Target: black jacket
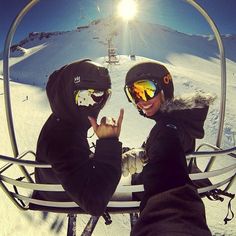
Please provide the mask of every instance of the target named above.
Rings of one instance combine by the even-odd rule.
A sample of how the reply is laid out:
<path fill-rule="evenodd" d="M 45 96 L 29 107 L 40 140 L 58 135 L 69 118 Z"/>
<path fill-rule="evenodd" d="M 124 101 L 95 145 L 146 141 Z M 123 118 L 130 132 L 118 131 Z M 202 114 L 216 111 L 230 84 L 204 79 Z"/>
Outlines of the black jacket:
<path fill-rule="evenodd" d="M 140 215 L 140 216 L 131 233 L 131 236 L 191 236 L 210 236 L 212 235 L 206 223 L 205 209 L 203 203 L 196 190 L 192 186 L 188 185 L 185 185 L 180 187 L 174 188 L 159 194 L 154 195 L 149 199 L 145 208 Z"/>
<path fill-rule="evenodd" d="M 193 152 L 195 149 L 195 143 L 196 139 L 200 139 L 204 137 L 204 123 L 207 116 L 209 106 L 214 100 L 216 98 L 208 94 L 198 93 L 193 96 L 190 95 L 181 97 L 177 97 L 173 100 L 166 101 L 161 106 L 160 111 L 150 118 L 155 120 L 156 124 L 151 131 L 147 141 L 146 147 L 148 156 L 148 149 L 155 147 L 155 149 L 162 149 L 158 144 L 158 140 L 164 135 L 163 132 L 166 132 L 166 128 L 171 127 L 176 129 L 180 142 L 185 153 L 186 154 Z M 149 158 L 153 158 L 150 155 Z"/>
<path fill-rule="evenodd" d="M 85 211 L 93 215 L 101 215 L 104 211 L 108 202 L 113 194 L 119 181 L 121 174 L 121 144 L 117 138 L 103 139 L 98 140 L 96 144 L 96 150 L 93 158 L 89 159 L 90 153 L 89 146 L 87 140 L 87 132 L 78 130 L 57 118 L 52 114 L 42 129 L 38 142 L 36 156 L 38 161 L 50 164 L 53 169 L 40 169 L 36 168 L 35 173 L 36 183 L 52 183 L 61 184 L 66 191 L 67 194 L 56 192 L 37 192 L 34 196 L 39 199 L 66 201 L 74 201 Z"/>
<path fill-rule="evenodd" d="M 195 147 L 195 138 L 203 138 L 204 134 L 203 126 L 207 115 L 209 104 L 214 100 L 211 96 L 198 94 L 193 97 L 186 99 L 177 99 L 170 101 L 164 103 L 161 108 L 160 111 L 151 118 L 157 122 L 151 131 L 145 146 L 148 163 L 144 168 L 139 180 L 144 183 L 145 195 L 142 202 L 141 209 L 143 209 L 149 197 L 155 194 L 163 192 L 176 187 L 182 186 L 189 183 L 192 184 L 191 180 L 189 179 L 185 155 L 190 152 L 194 151 Z"/>
<path fill-rule="evenodd" d="M 33 195 L 35 198 L 47 200 L 72 201 L 76 202 L 83 210 L 92 215 L 102 215 L 108 203 L 116 188 L 121 176 L 121 144 L 117 138 L 97 139 L 95 152 L 92 159 L 87 138 L 87 132 L 90 127 L 88 119 L 88 115 L 97 118 L 100 108 L 87 109 L 84 107 L 78 107 L 75 103 L 73 95 L 73 87 L 74 79 L 65 74 L 65 66 L 51 75 L 46 89 L 51 108 L 53 112 L 44 125 L 42 129 L 37 143 L 36 160 L 52 165 L 52 169 L 42 169 L 36 168 L 35 173 L 36 183 L 52 183 L 61 184 L 67 193 L 35 191 Z"/>
<path fill-rule="evenodd" d="M 204 205 L 188 175 L 187 165 L 185 155 L 195 149 L 195 139 L 204 137 L 204 131 L 203 126 L 207 114 L 209 105 L 213 98 L 208 96 L 199 95 L 186 99 L 177 99 L 170 101 L 164 103 L 158 113 L 150 118 L 155 119 L 156 123 L 151 131 L 146 143 L 146 153 L 148 158 L 148 162 L 144 167 L 140 179 L 143 183 L 145 191 L 141 203 L 141 212 L 140 217 L 131 232 L 131 236 L 154 235 L 171 235 L 175 236 L 186 235 L 199 235 L 210 236 L 211 233 L 206 223 L 206 219 Z"/>

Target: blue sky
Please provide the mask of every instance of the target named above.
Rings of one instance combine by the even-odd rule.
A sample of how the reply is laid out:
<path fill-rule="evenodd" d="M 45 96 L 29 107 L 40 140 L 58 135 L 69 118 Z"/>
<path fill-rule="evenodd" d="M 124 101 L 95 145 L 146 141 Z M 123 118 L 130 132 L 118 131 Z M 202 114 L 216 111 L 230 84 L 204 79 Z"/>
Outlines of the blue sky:
<path fill-rule="evenodd" d="M 36 31 L 54 31 L 69 30 L 73 29 L 77 26 L 86 24 L 94 19 L 105 17 L 109 15 L 114 11 L 117 0 L 41 0 L 38 4 L 33 7 L 31 11 L 27 13 L 18 27 L 15 36 L 13 40 L 13 44 L 21 40 L 27 36 L 29 32 Z M 139 11 L 137 17 L 139 20 L 143 20 L 154 23 L 165 25 L 182 32 L 194 34 L 211 34 L 212 32 L 209 26 L 197 10 L 183 0 L 137 0 L 139 4 Z M 205 9 L 215 22 L 217 26 L 222 34 L 236 34 L 236 0 L 196 0 Z M 2 51 L 7 32 L 13 20 L 17 14 L 28 1 L 29 0 L 0 0 L 0 51 Z"/>

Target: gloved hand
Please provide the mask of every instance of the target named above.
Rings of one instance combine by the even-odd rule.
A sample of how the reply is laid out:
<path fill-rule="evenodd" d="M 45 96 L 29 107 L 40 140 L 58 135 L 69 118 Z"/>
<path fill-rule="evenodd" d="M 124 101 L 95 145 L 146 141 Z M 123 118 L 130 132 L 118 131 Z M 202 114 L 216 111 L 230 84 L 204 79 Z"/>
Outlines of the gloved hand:
<path fill-rule="evenodd" d="M 146 160 L 145 150 L 141 148 L 137 148 L 135 149 L 131 149 L 128 151 L 122 154 L 122 175 L 126 178 L 129 174 L 140 173 L 142 170 Z"/>

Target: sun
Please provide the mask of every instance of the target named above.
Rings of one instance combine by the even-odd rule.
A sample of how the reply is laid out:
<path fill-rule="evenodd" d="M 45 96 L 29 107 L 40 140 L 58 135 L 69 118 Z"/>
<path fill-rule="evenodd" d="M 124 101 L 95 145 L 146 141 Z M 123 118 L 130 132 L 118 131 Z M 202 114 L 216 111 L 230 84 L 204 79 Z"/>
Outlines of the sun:
<path fill-rule="evenodd" d="M 130 20 L 135 17 L 135 16 L 137 13 L 137 4 L 135 0 L 121 0 L 119 4 L 118 5 L 118 15 L 122 17 L 123 19 L 128 21 L 129 20 Z"/>

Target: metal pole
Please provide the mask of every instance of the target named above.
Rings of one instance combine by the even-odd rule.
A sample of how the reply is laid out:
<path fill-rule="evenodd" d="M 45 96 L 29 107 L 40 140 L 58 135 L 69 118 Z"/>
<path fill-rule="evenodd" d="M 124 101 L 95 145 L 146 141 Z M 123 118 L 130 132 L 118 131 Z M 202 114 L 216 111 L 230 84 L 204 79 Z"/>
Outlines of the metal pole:
<path fill-rule="evenodd" d="M 219 125 L 216 143 L 216 146 L 219 147 L 221 146 L 221 143 L 223 131 L 224 122 L 225 114 L 226 94 L 226 63 L 225 56 L 224 47 L 220 33 L 214 22 L 203 8 L 194 0 L 184 0 L 187 2 L 197 9 L 206 20 L 210 26 L 215 36 L 218 46 L 220 54 L 221 66 L 221 96 L 220 100 Z M 208 171 L 212 166 L 215 159 L 215 157 L 212 157 L 208 163 L 206 167 L 205 171 Z"/>
<path fill-rule="evenodd" d="M 92 235 L 92 234 L 99 219 L 99 216 L 91 216 L 91 217 L 86 226 L 84 230 L 81 235 L 82 236 L 88 236 Z"/>
<path fill-rule="evenodd" d="M 137 212 L 133 212 L 131 214 L 130 212 L 130 217 L 131 231 L 138 220 L 139 216 Z"/>
<path fill-rule="evenodd" d="M 230 181 L 224 190 L 224 191 L 228 191 L 231 187 L 235 181 L 236 179 L 236 173 L 231 179 Z"/>
<path fill-rule="evenodd" d="M 40 0 L 33 0 L 27 4 L 20 12 L 16 17 L 13 22 L 8 32 L 5 42 L 3 56 L 3 73 L 4 93 L 5 105 L 7 122 L 8 126 L 8 130 L 9 134 L 14 157 L 17 157 L 19 153 L 18 154 L 18 149 L 14 130 L 13 119 L 11 105 L 10 91 L 9 84 L 9 61 L 10 49 L 11 43 L 17 27 L 26 13 Z M 22 171 L 27 178 L 28 180 L 32 182 L 32 179 L 24 167 L 20 167 Z"/>
<path fill-rule="evenodd" d="M 69 214 L 67 215 L 68 217 L 68 223 L 67 232 L 67 236 L 76 236 L 76 219 L 77 215 L 75 214 Z"/>

